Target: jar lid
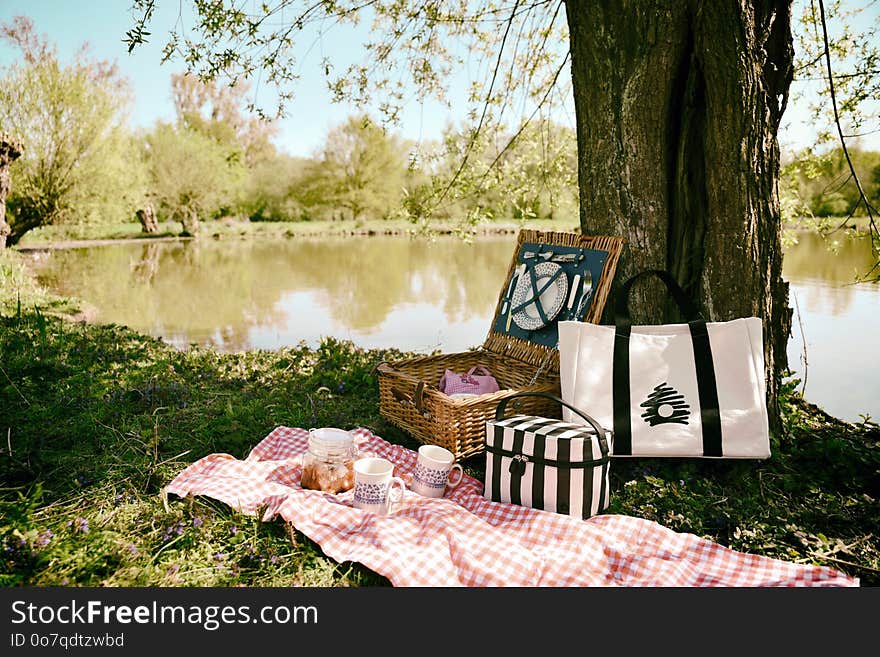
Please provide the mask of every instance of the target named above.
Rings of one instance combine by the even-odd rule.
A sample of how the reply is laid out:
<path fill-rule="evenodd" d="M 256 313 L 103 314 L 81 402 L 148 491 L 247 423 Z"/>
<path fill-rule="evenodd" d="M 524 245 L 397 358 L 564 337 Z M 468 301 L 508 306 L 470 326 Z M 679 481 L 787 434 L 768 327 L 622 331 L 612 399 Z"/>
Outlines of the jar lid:
<path fill-rule="evenodd" d="M 353 444 L 354 440 L 352 435 L 349 431 L 341 429 L 328 427 L 328 428 L 309 429 L 309 445 L 328 452 L 340 452 L 349 449 Z"/>

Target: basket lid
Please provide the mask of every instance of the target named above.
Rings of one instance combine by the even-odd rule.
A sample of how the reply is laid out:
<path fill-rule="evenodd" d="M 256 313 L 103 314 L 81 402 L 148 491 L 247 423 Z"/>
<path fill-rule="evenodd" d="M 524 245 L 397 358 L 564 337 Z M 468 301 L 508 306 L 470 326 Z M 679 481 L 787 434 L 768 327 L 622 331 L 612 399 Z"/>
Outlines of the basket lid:
<path fill-rule="evenodd" d="M 571 320 L 598 323 L 603 313 L 623 244 L 621 237 L 590 236 L 572 232 L 543 231 L 523 229 L 519 234 L 507 275 L 502 286 L 491 325 L 482 349 L 552 372 L 559 372 L 558 335 L 557 322 Z"/>

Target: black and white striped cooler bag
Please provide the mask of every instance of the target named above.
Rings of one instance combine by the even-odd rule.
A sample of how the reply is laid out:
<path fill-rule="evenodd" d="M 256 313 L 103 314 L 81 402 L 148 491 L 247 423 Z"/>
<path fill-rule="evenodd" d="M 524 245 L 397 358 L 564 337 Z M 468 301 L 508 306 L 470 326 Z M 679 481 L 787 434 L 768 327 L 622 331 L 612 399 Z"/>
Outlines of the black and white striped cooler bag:
<path fill-rule="evenodd" d="M 580 517 L 586 519 L 605 510 L 610 503 L 609 474 L 612 433 L 604 429 L 588 415 L 554 396 L 537 392 L 522 392 L 503 399 L 497 407 L 495 418 L 486 422 L 486 460 L 484 496 L 492 501 L 510 503 Z M 553 399 L 584 419 L 587 425 L 536 416 L 520 415 L 504 418 L 504 412 L 508 402 L 521 396 L 541 396 Z"/>

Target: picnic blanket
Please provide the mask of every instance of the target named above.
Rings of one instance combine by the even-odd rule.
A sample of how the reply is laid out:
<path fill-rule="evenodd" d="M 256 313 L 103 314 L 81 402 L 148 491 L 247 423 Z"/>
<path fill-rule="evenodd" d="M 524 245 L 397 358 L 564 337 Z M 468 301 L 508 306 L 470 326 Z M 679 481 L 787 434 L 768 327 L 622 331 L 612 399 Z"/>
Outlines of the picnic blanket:
<path fill-rule="evenodd" d="M 475 587 L 526 586 L 663 586 L 670 587 L 859 586 L 858 580 L 826 567 L 803 565 L 736 551 L 695 535 L 676 532 L 650 520 L 616 514 L 600 515 L 587 520 L 484 499 L 482 482 L 468 475 L 442 498 L 425 498 L 408 489 L 390 516 L 381 516 L 353 507 L 351 490 L 337 495 L 300 488 L 301 458 L 307 449 L 308 433 L 304 429 L 279 427 L 262 440 L 243 461 L 226 454 L 210 454 L 187 467 L 164 490 L 177 496 L 202 495 L 215 498 L 245 513 L 255 514 L 262 510 L 264 521 L 279 516 L 318 544 L 332 560 L 358 562 L 389 579 L 394 586 L 471 586 Z M 395 464 L 395 473 L 410 483 L 417 459 L 417 452 L 387 442 L 364 428 L 353 431 L 361 456 L 382 456 Z"/>

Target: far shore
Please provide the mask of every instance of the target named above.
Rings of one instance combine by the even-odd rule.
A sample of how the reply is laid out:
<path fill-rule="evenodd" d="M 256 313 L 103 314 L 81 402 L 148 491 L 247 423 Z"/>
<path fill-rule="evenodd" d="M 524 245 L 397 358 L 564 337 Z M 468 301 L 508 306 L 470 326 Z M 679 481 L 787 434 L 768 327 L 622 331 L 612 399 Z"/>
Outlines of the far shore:
<path fill-rule="evenodd" d="M 573 231 L 579 229 L 576 221 L 555 220 L 538 220 L 525 222 L 511 221 L 473 225 L 439 221 L 427 226 L 423 226 L 400 220 L 295 222 L 254 222 L 227 219 L 201 223 L 198 239 L 271 238 L 298 238 L 445 235 L 467 236 L 516 235 L 522 227 L 544 230 Z M 192 240 L 197 238 L 180 231 L 180 223 L 162 222 L 156 234 L 143 233 L 139 224 L 99 224 L 72 226 L 51 226 L 38 229 L 26 235 L 16 248 L 21 252 L 76 248 L 124 243 L 145 243 Z"/>
<path fill-rule="evenodd" d="M 425 226 L 402 220 L 269 222 L 254 222 L 229 218 L 202 222 L 198 239 L 273 238 L 277 239 L 304 238 L 395 236 L 482 236 L 515 235 L 524 228 L 570 232 L 581 230 L 576 220 L 502 220 L 474 225 L 440 221 Z M 15 248 L 23 253 L 129 243 L 175 242 L 197 239 L 181 230 L 178 222 L 161 222 L 157 233 L 150 234 L 143 233 L 139 223 L 95 224 L 42 227 L 27 234 Z M 850 219 L 844 227 L 860 232 L 868 232 L 868 219 L 859 217 Z M 800 232 L 816 230 L 808 224 L 786 224 L 785 230 Z"/>

